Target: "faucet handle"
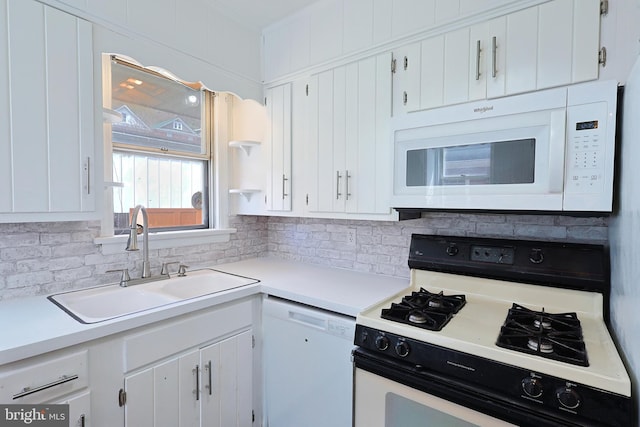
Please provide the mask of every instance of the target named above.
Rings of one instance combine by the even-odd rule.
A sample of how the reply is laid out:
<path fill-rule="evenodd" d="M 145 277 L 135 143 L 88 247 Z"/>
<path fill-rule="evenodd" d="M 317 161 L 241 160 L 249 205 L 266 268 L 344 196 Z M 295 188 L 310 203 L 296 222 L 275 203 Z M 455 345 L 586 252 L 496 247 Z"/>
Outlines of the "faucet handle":
<path fill-rule="evenodd" d="M 169 271 L 168 266 L 174 264 L 180 264 L 180 262 L 169 262 L 167 263 L 162 263 L 161 270 L 160 274 L 162 275 L 169 276 Z"/>
<path fill-rule="evenodd" d="M 182 264 L 179 265 L 178 273 L 178 277 L 185 277 L 186 275 L 186 269 L 190 267 L 189 266 Z"/>
<path fill-rule="evenodd" d="M 122 272 L 119 285 L 122 287 L 126 287 L 129 280 L 130 280 L 130 276 L 128 270 L 128 268 L 123 268 L 125 269 L 121 269 L 107 270 L 106 273 L 118 272 Z"/>

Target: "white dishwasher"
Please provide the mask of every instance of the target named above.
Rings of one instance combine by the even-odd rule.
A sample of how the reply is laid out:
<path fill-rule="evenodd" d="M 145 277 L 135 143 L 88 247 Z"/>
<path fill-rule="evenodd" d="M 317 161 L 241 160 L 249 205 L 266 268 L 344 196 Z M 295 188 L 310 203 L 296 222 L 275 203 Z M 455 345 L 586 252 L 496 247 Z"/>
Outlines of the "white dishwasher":
<path fill-rule="evenodd" d="M 263 307 L 263 336 L 265 388 L 265 427 L 350 427 L 352 423 L 352 398 L 353 366 L 351 360 L 351 352 L 354 347 L 355 318 L 272 297 L 265 297 Z"/>

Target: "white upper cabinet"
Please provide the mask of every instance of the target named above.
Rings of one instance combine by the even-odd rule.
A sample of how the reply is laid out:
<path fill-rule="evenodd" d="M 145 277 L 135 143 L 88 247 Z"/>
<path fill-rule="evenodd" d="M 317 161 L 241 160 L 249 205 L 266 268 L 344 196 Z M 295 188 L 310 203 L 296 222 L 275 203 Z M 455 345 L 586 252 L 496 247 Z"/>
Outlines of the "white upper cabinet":
<path fill-rule="evenodd" d="M 393 50 L 392 60 L 389 65 L 393 75 L 393 115 L 399 114 L 420 109 L 421 59 L 421 48 L 420 43 L 416 43 Z M 424 59 L 428 66 L 429 59 Z"/>
<path fill-rule="evenodd" d="M 275 211 L 290 211 L 292 207 L 291 195 L 292 155 L 292 102 L 291 83 L 267 89 L 266 104 L 268 119 L 268 127 L 266 144 L 270 151 L 269 175 L 267 181 L 267 209 Z"/>
<path fill-rule="evenodd" d="M 311 76 L 309 88 L 309 127 L 307 165 L 307 211 L 317 213 L 343 213 L 365 215 L 391 214 L 388 199 L 391 168 L 388 124 L 391 112 L 390 54 L 381 54 Z"/>
<path fill-rule="evenodd" d="M 14 0 L 0 0 L 0 26 L 6 30 L 0 33 L 0 136 L 3 142 L 0 146 L 0 216 L 1 222 L 94 219 L 99 217 L 96 208 L 97 183 L 95 179 L 96 160 L 94 154 L 94 112 L 93 89 L 92 30 L 90 23 L 34 1 Z"/>
<path fill-rule="evenodd" d="M 393 105 L 395 114 L 514 94 L 597 79 L 599 68 L 598 58 L 600 17 L 598 0 L 555 0 L 544 4 L 519 11 L 478 24 L 444 33 L 413 44 L 394 49 L 395 71 L 393 79 Z"/>

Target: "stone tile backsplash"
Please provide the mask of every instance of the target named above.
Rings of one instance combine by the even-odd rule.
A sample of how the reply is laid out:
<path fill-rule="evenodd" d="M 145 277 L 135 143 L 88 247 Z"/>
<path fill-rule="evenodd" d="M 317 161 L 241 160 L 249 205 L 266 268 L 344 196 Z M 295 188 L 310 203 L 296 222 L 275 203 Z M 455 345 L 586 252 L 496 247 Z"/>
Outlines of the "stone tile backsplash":
<path fill-rule="evenodd" d="M 604 217 L 571 217 L 548 215 L 523 215 L 445 213 L 423 213 L 421 219 L 396 222 L 315 219 L 303 218 L 270 217 L 268 224 L 268 255 L 287 259 L 381 274 L 409 278 L 407 262 L 411 233 L 474 236 L 591 243 L 607 243 L 608 219 Z M 351 233 L 355 236 L 355 241 L 350 240 Z"/>
<path fill-rule="evenodd" d="M 425 213 L 421 219 L 398 222 L 390 222 L 278 217 L 240 216 L 230 218 L 230 226 L 238 229 L 229 242 L 150 251 L 151 270 L 158 273 L 162 262 L 179 261 L 192 266 L 212 265 L 268 255 L 293 260 L 400 277 L 408 277 L 407 257 L 411 233 L 460 235 L 600 243 L 607 242 L 608 219 L 604 217 L 578 218 L 559 216 L 444 213 Z M 93 240 L 99 233 L 99 222 L 59 222 L 42 223 L 0 224 L 0 300 L 39 295 L 115 282 L 119 273 L 105 273 L 110 269 L 128 268 L 133 276 L 139 274 L 142 252 L 124 252 L 105 256 Z"/>
<path fill-rule="evenodd" d="M 119 273 L 106 273 L 107 270 L 128 268 L 133 278 L 140 275 L 142 252 L 127 252 L 123 249 L 121 253 L 110 255 L 102 255 L 100 246 L 93 243 L 93 239 L 99 235 L 100 222 L 57 222 L 53 223 L 34 223 L 0 224 L 0 300 L 40 295 L 116 282 L 119 278 Z M 265 255 L 267 248 L 267 217 L 235 217 L 230 219 L 230 226 L 238 230 L 232 235 L 229 242 L 149 251 L 152 272 L 157 275 L 163 262 L 179 261 L 191 266 L 212 265 Z"/>

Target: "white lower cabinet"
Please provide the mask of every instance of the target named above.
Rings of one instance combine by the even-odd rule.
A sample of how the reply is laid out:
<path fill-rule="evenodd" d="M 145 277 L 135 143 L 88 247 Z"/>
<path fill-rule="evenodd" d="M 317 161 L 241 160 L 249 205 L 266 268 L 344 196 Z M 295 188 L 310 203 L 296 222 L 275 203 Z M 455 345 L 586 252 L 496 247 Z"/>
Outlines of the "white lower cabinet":
<path fill-rule="evenodd" d="M 95 425 L 92 421 L 88 369 L 88 350 L 79 350 L 63 350 L 13 363 L 0 367 L 0 402 L 7 404 L 21 404 L 25 405 L 48 404 L 69 404 L 69 427 L 85 427 Z"/>
<path fill-rule="evenodd" d="M 217 427 L 248 427 L 252 425 L 254 406 L 253 390 L 254 342 L 252 321 L 255 308 L 251 299 L 226 304 L 201 313 L 184 316 L 125 334 L 119 341 L 123 358 L 120 368 L 119 404 L 124 410 L 124 425 L 128 427 L 194 427 L 198 426 Z M 108 397 L 111 411 L 118 409 L 114 393 Z"/>
<path fill-rule="evenodd" d="M 90 391 L 84 392 L 55 403 L 65 404 L 69 404 L 69 427 L 87 427 L 92 426 L 90 408 Z"/>
<path fill-rule="evenodd" d="M 125 416 L 125 425 L 133 427 L 186 426 L 239 426 L 250 426 L 252 422 L 252 339 L 251 329 L 202 348 L 196 349 L 157 364 L 125 377 L 124 388 L 126 393 Z"/>

